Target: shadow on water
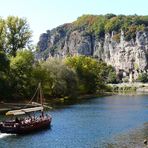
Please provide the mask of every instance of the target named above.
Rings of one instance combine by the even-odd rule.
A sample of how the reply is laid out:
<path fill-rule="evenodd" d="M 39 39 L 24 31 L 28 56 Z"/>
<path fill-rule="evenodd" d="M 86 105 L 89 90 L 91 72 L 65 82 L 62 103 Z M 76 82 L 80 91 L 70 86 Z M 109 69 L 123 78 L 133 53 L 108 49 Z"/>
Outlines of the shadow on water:
<path fill-rule="evenodd" d="M 72 105 L 83 104 L 87 102 L 91 103 L 89 102 L 93 101 L 92 102 L 96 99 L 102 99 L 108 95 L 104 96 L 105 95 L 99 96 L 97 96 L 93 95 L 95 96 L 87 95 L 89 96 L 85 95 L 87 96 L 76 98 L 71 98 L 67 99 L 69 98 L 63 99 L 65 98 L 59 99 L 55 99 L 46 101 L 47 105 L 52 107 L 53 110 L 68 108 L 72 107 L 70 106 Z M 112 96 L 111 94 L 110 96 Z"/>
<path fill-rule="evenodd" d="M 143 126 L 143 127 L 135 129 L 136 130 L 132 130 L 127 133 L 123 133 L 119 135 L 114 137 L 112 140 L 104 142 L 101 147 L 106 148 L 146 148 L 148 145 L 145 145 L 144 143 L 144 139 L 148 140 L 148 123 L 145 123 Z M 100 148 L 100 146 L 96 147 L 94 148 Z"/>

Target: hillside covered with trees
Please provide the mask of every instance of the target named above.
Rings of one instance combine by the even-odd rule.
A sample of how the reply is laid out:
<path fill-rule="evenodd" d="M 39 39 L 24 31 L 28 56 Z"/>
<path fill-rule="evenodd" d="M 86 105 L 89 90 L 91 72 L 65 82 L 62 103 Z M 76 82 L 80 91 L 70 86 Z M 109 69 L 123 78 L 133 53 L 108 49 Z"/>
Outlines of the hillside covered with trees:
<path fill-rule="evenodd" d="M 99 38 L 104 38 L 105 33 L 109 33 L 111 34 L 113 30 L 114 32 L 114 40 L 119 41 L 120 39 L 121 28 L 124 31 L 125 35 L 125 39 L 128 41 L 134 38 L 135 40 L 135 34 L 137 31 L 141 31 L 148 30 L 148 16 L 128 15 L 130 16 L 122 15 L 108 14 L 106 15 L 84 15 L 80 17 L 75 21 L 72 23 L 73 29 L 80 28 L 81 28 L 85 29 L 87 33 L 90 33 L 97 36 Z"/>

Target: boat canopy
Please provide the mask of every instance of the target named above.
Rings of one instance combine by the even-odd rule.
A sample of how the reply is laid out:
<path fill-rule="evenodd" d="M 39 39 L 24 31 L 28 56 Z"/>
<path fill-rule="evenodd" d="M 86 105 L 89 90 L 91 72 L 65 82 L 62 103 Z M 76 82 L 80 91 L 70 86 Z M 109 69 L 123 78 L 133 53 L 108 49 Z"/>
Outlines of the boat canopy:
<path fill-rule="evenodd" d="M 34 107 L 32 108 L 28 108 L 16 110 L 9 111 L 5 114 L 8 115 L 22 115 L 26 113 L 37 111 L 43 111 L 43 107 Z"/>

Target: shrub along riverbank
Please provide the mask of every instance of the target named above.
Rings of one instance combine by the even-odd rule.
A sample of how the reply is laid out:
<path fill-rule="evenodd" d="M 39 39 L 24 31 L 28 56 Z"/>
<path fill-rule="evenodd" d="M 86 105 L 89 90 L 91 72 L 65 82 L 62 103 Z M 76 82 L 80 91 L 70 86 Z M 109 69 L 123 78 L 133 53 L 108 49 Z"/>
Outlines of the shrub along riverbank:
<path fill-rule="evenodd" d="M 88 94 L 101 94 L 109 88 L 105 84 L 112 79 L 116 79 L 115 71 L 111 66 L 107 66 L 104 62 L 93 59 L 89 57 L 82 56 L 68 57 L 64 59 L 50 58 L 46 61 L 37 61 L 35 60 L 32 52 L 27 50 L 26 50 L 16 52 L 16 56 L 8 58 L 3 52 L 3 59 L 5 64 L 8 61 L 8 66 L 4 66 L 6 67 L 0 71 L 4 75 L 0 77 L 1 84 L 0 82 L 0 98 L 8 99 L 16 99 L 30 98 L 34 93 L 37 86 L 39 82 L 41 82 L 45 98 L 63 98 L 65 97 L 70 98 L 74 98 L 77 96 Z"/>
<path fill-rule="evenodd" d="M 112 84 L 108 84 L 108 85 L 110 88 L 111 92 L 116 93 L 124 92 L 129 93 L 127 92 L 131 93 L 129 92 L 144 93 L 148 93 L 148 83 L 136 82 L 132 82 L 134 83 L 126 83 Z"/>

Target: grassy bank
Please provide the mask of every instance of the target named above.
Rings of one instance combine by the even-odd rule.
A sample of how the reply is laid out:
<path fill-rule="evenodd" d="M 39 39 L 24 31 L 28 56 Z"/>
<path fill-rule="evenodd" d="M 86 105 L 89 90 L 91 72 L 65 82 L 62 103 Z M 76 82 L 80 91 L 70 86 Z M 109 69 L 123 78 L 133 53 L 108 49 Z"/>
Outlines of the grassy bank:
<path fill-rule="evenodd" d="M 137 82 L 133 83 L 126 83 L 112 84 L 108 84 L 109 87 L 111 87 L 112 92 L 142 92 L 140 93 L 144 92 L 142 93 L 148 93 L 148 83 L 142 83 Z"/>

